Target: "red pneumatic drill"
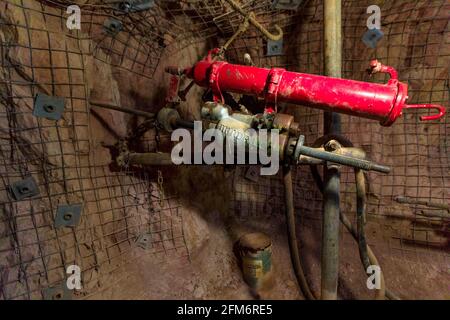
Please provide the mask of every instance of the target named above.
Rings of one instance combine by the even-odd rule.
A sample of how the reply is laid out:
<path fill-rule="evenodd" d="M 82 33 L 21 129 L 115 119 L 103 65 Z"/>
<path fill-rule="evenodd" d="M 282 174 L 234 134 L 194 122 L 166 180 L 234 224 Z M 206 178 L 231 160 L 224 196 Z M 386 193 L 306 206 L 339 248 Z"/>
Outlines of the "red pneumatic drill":
<path fill-rule="evenodd" d="M 171 72 L 183 73 L 198 85 L 212 90 L 214 101 L 219 101 L 223 103 L 223 92 L 229 92 L 256 96 L 264 99 L 266 106 L 265 113 L 271 113 L 276 112 L 277 102 L 283 102 L 302 105 L 328 111 L 356 116 L 380 121 L 381 126 L 391 126 L 398 117 L 402 115 L 403 108 L 415 108 L 434 109 L 438 112 L 433 115 L 420 117 L 422 121 L 439 119 L 445 115 L 445 107 L 433 104 L 427 104 L 409 105 L 405 103 L 408 98 L 408 88 L 406 84 L 399 81 L 397 72 L 394 68 L 383 65 L 376 60 L 371 61 L 370 68 L 371 74 L 381 72 L 390 74 L 390 80 L 385 84 L 373 83 L 344 79 L 287 71 L 281 68 L 274 68 L 270 69 L 248 66 L 231 64 L 224 61 L 214 61 L 212 55 L 218 53 L 219 49 L 215 49 L 210 51 L 205 59 L 198 62 L 193 67 L 182 70 L 170 67 L 165 70 Z"/>

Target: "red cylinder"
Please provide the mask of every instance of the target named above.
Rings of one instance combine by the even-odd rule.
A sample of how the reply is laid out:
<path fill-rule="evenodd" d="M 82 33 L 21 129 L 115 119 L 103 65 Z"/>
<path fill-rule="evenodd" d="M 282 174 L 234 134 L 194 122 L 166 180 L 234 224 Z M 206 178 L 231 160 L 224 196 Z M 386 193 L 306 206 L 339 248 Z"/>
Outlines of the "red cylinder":
<path fill-rule="evenodd" d="M 390 126 L 402 113 L 403 107 L 408 107 L 406 103 L 407 97 L 407 85 L 393 78 L 386 84 L 373 83 L 292 72 L 277 68 L 270 69 L 230 64 L 222 61 L 214 62 L 206 60 L 198 62 L 192 69 L 187 70 L 188 76 L 194 79 L 195 83 L 201 86 L 211 88 L 218 99 L 223 91 L 258 96 L 264 98 L 267 104 L 275 106 L 277 102 L 285 102 L 317 108 L 324 110 L 352 115 L 377 120 L 384 126 Z M 429 120 L 441 117 L 445 111 L 443 107 L 422 105 L 423 108 L 434 108 L 439 109 L 439 115 L 423 117 L 423 120 Z M 419 106 L 409 106 L 417 108 Z"/>

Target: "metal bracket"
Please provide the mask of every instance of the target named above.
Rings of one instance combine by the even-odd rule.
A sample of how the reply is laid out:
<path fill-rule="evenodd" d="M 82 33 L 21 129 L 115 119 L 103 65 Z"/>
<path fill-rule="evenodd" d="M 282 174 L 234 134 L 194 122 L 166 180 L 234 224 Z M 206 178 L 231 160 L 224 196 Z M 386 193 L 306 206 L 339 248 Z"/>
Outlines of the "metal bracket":
<path fill-rule="evenodd" d="M 286 10 L 298 10 L 299 6 L 303 3 L 304 0 L 273 0 L 272 3 L 272 7 L 273 9 Z"/>
<path fill-rule="evenodd" d="M 267 40 L 267 56 L 275 56 L 282 55 L 283 53 L 283 39 L 282 39 L 275 41 L 271 40 Z"/>
<path fill-rule="evenodd" d="M 370 29 L 372 30 L 368 30 L 364 35 L 362 39 L 365 44 L 369 47 L 374 49 L 377 45 L 378 42 L 383 38 L 384 34 L 381 30 L 377 29 Z"/>
<path fill-rule="evenodd" d="M 135 12 L 144 11 L 154 7 L 155 4 L 155 0 L 126 0 L 128 1 L 123 1 L 118 4 L 119 9 L 124 11 L 128 13 L 131 12 Z"/>
<path fill-rule="evenodd" d="M 123 30 L 123 26 L 122 22 L 116 19 L 112 18 L 105 20 L 104 25 L 103 24 L 104 29 L 108 34 L 113 35 L 113 36 L 118 34 L 119 32 Z"/>
<path fill-rule="evenodd" d="M 143 249 L 149 249 L 151 246 L 151 239 L 152 237 L 150 233 L 143 233 L 145 234 L 141 234 L 137 239 L 136 242 L 138 246 L 139 247 Z"/>
<path fill-rule="evenodd" d="M 166 98 L 166 102 L 169 103 L 179 103 L 181 100 L 179 96 L 180 78 L 176 75 L 172 75 L 170 79 L 168 92 Z"/>
<path fill-rule="evenodd" d="M 64 98 L 58 97 L 49 96 L 41 93 L 38 93 L 35 98 L 34 104 L 33 115 L 39 117 L 46 118 L 50 120 L 60 120 L 64 111 L 65 103 Z"/>
<path fill-rule="evenodd" d="M 294 154 L 294 158 L 293 158 L 297 163 L 297 165 L 301 154 L 301 149 L 303 146 L 305 142 L 305 136 L 301 135 L 298 138 L 297 143 L 295 147 Z"/>
<path fill-rule="evenodd" d="M 56 212 L 55 223 L 55 228 L 70 227 L 75 227 L 79 224 L 81 217 L 83 204 L 75 204 L 73 205 L 59 205 Z"/>
<path fill-rule="evenodd" d="M 15 182 L 10 186 L 10 190 L 16 201 L 17 200 L 21 200 L 39 195 L 40 193 L 38 186 L 36 182 L 32 176 L 31 176 L 19 181 Z"/>
<path fill-rule="evenodd" d="M 61 284 L 56 286 L 47 288 L 42 291 L 44 298 L 44 300 L 72 300 L 73 296 L 73 294 L 71 290 L 69 290 L 65 284 Z"/>
<path fill-rule="evenodd" d="M 218 102 L 219 101 L 223 103 L 224 103 L 224 99 L 220 89 L 219 81 L 219 77 L 218 77 L 221 67 L 228 63 L 221 61 L 212 64 L 210 74 L 209 82 L 213 92 L 213 98 L 214 102 Z"/>

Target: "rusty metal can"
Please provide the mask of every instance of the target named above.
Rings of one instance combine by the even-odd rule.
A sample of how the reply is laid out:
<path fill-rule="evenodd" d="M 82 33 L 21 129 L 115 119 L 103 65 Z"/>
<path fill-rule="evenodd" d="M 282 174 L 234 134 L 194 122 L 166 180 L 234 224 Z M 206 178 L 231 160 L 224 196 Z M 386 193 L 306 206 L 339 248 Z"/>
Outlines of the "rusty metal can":
<path fill-rule="evenodd" d="M 272 247 L 271 240 L 265 233 L 250 233 L 242 236 L 239 240 L 238 247 L 244 279 L 251 288 L 257 290 L 263 287 L 266 287 L 270 280 L 272 268 Z"/>

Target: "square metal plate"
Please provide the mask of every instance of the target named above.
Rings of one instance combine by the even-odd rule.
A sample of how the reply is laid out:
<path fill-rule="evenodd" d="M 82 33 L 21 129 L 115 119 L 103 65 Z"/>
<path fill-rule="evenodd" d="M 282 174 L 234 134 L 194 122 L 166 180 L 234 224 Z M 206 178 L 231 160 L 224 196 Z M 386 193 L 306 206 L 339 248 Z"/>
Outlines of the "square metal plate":
<path fill-rule="evenodd" d="M 40 193 L 38 186 L 36 182 L 32 176 L 30 176 L 20 181 L 14 182 L 14 183 L 10 185 L 10 190 L 15 200 L 21 200 L 39 195 Z"/>
<path fill-rule="evenodd" d="M 259 166 L 250 166 L 247 170 L 245 176 L 245 178 L 253 182 L 258 182 L 260 175 L 260 170 L 261 170 Z"/>
<path fill-rule="evenodd" d="M 376 48 L 378 42 L 383 38 L 384 34 L 381 30 L 377 29 L 370 29 L 372 30 L 368 30 L 364 35 L 362 39 L 365 44 L 369 47 L 374 49 L 375 48 Z"/>
<path fill-rule="evenodd" d="M 44 297 L 44 300 L 72 300 L 73 296 L 73 294 L 71 290 L 69 290 L 65 284 L 61 284 L 56 286 L 44 289 L 42 292 Z"/>
<path fill-rule="evenodd" d="M 74 227 L 78 226 L 81 218 L 83 204 L 75 204 L 73 205 L 58 205 L 55 220 L 55 228 L 70 227 Z"/>
<path fill-rule="evenodd" d="M 103 26 L 105 31 L 109 34 L 113 36 L 118 34 L 119 32 L 123 30 L 123 26 L 122 22 L 116 19 L 112 18 L 105 20 L 104 24 Z"/>
<path fill-rule="evenodd" d="M 64 98 L 48 96 L 42 93 L 38 93 L 35 98 L 34 104 L 33 115 L 39 117 L 45 118 L 51 120 L 60 120 L 62 116 L 64 111 L 65 103 Z"/>
<path fill-rule="evenodd" d="M 150 233 L 143 233 L 145 234 L 141 234 L 137 239 L 136 242 L 138 246 L 139 247 L 143 249 L 148 249 L 151 247 L 151 243 L 152 237 Z"/>
<path fill-rule="evenodd" d="M 267 43 L 267 56 L 273 56 L 282 55 L 283 53 L 283 39 L 281 39 L 277 41 L 268 40 Z"/>

